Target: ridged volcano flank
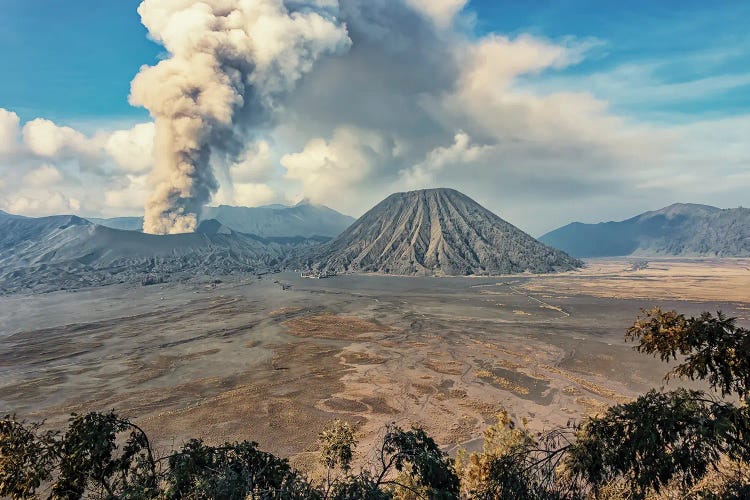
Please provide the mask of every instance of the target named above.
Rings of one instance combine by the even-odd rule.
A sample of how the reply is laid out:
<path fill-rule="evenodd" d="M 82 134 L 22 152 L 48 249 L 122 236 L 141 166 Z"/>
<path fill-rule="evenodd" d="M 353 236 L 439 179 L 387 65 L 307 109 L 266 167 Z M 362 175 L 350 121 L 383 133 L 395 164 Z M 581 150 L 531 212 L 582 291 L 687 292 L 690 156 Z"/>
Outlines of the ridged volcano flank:
<path fill-rule="evenodd" d="M 393 194 L 365 214 L 337 238 L 317 251 L 306 263 L 309 267 L 321 270 L 336 271 L 380 272 L 403 275 L 461 275 L 476 274 L 485 275 L 515 273 L 527 271 L 538 273 L 568 270 L 578 267 L 582 264 L 563 252 L 546 246 L 494 214 L 460 192 L 450 189 L 432 189 Z"/>

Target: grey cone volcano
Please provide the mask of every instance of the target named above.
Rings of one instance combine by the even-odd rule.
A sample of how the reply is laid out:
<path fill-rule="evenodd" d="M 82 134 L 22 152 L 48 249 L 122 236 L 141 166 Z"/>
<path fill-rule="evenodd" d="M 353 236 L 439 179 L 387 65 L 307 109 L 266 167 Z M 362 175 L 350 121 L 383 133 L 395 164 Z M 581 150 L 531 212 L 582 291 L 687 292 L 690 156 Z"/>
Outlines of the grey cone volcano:
<path fill-rule="evenodd" d="M 338 272 L 375 272 L 402 275 L 490 275 L 528 272 L 539 273 L 569 270 L 581 266 L 580 262 L 561 251 L 548 247 L 488 210 L 457 190 L 443 188 L 397 193 L 389 196 L 365 214 L 337 238 L 308 256 L 302 266 L 314 269 Z"/>

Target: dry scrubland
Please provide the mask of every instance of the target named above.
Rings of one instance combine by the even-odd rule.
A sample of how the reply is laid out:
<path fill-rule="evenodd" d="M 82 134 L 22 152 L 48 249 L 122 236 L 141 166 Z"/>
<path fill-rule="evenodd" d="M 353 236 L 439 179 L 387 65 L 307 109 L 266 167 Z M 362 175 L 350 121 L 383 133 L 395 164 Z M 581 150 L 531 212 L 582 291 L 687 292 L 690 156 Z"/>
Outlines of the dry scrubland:
<path fill-rule="evenodd" d="M 516 418 L 529 417 L 532 429 L 552 428 L 660 385 L 665 368 L 660 362 L 633 352 L 622 336 L 643 306 L 658 305 L 691 314 L 720 309 L 739 318 L 741 326 L 750 323 L 750 259 L 650 261 L 646 267 L 632 260 L 593 260 L 584 270 L 557 275 L 484 278 L 400 278 L 384 276 L 344 276 L 322 280 L 304 280 L 289 272 L 263 277 L 228 277 L 219 283 L 203 280 L 145 287 L 111 286 L 81 291 L 1 297 L 0 311 L 0 410 L 33 420 L 44 418 L 58 428 L 71 412 L 115 410 L 142 425 L 163 453 L 177 447 L 188 437 L 202 437 L 212 445 L 228 440 L 253 439 L 270 452 L 293 457 L 293 464 L 309 472 L 316 465 L 316 434 L 328 420 L 342 418 L 356 425 L 362 450 L 370 450 L 387 422 L 420 423 L 446 450 L 480 447 L 482 431 L 504 407 Z"/>

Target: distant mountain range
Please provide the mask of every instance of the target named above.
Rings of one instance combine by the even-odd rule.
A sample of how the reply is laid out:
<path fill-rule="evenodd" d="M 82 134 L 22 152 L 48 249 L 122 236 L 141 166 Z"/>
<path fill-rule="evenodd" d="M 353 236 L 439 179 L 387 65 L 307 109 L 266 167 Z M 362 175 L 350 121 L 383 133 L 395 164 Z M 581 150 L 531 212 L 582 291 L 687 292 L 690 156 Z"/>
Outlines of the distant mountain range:
<path fill-rule="evenodd" d="M 372 272 L 399 275 L 492 275 L 527 272 L 542 273 L 575 269 L 583 264 L 575 257 L 635 256 L 750 256 L 750 210 L 742 208 L 727 210 L 701 205 L 677 204 L 623 221 L 594 224 L 573 223 L 542 236 L 541 243 L 456 190 L 432 189 L 392 194 L 331 240 L 330 236 L 351 219 L 325 207 L 305 204 L 294 207 L 270 206 L 253 209 L 238 207 L 217 207 L 204 215 L 223 218 L 203 220 L 195 233 L 160 236 L 138 232 L 132 218 L 109 219 L 105 222 L 124 229 L 112 228 L 72 215 L 32 218 L 0 212 L 0 292 L 47 291 L 123 282 L 149 282 L 187 278 L 198 275 L 220 275 L 294 268 L 338 272 Z M 246 230 L 258 230 L 266 235 L 252 234 Z"/>
<path fill-rule="evenodd" d="M 142 217 L 133 216 L 131 217 L 100 218 L 86 217 L 87 220 L 95 224 L 114 229 L 130 231 L 136 231 L 141 232 L 143 229 L 144 218 Z"/>
<path fill-rule="evenodd" d="M 0 221 L 4 219 L 13 218 L 25 218 L 24 216 L 18 215 L 10 214 L 4 211 L 0 210 Z"/>
<path fill-rule="evenodd" d="M 72 215 L 31 218 L 13 216 L 2 213 L 0 217 L 0 290 L 6 293 L 18 291 L 46 291 L 142 280 L 164 280 L 195 275 L 216 275 L 240 272 L 262 272 L 280 267 L 293 249 L 310 245 L 318 245 L 329 239 L 324 237 L 263 237 L 241 233 L 230 229 L 215 220 L 202 221 L 196 233 L 160 236 L 109 228 Z"/>
<path fill-rule="evenodd" d="M 562 252 L 545 246 L 457 191 L 447 188 L 394 194 L 376 206 L 334 240 L 318 233 L 332 234 L 349 221 L 347 217 L 325 207 L 304 203 L 294 207 L 269 206 L 256 209 L 217 207 L 204 215 L 223 218 L 203 220 L 195 233 L 160 236 L 138 232 L 141 222 L 138 218 L 92 219 L 120 227 L 112 228 L 72 215 L 36 218 L 15 216 L 0 211 L 0 291 L 7 293 L 22 291 L 48 291 L 124 282 L 150 283 L 194 276 L 268 271 L 288 267 L 309 267 L 341 272 L 379 272 L 407 275 L 450 275 L 546 272 L 572 269 L 582 264 Z M 258 230 L 271 235 L 261 236 L 241 231 L 236 227 Z"/>
<path fill-rule="evenodd" d="M 304 201 L 294 206 L 272 205 L 257 207 L 241 207 L 222 205 L 215 207 L 203 207 L 202 220 L 215 219 L 225 226 L 240 233 L 253 234 L 264 237 L 311 237 L 316 236 L 335 237 L 347 228 L 355 219 L 322 205 L 317 205 Z M 111 219 L 89 218 L 90 222 L 112 228 L 133 231 L 141 231 L 143 226 L 143 217 L 120 217 Z"/>
<path fill-rule="evenodd" d="M 648 212 L 620 222 L 605 222 L 596 224 L 572 223 L 550 232 L 539 238 L 545 244 L 558 248 L 576 257 L 647 256 L 686 256 L 741 257 L 750 256 L 750 208 L 721 209 L 707 205 L 687 204 L 674 204 L 660 210 Z"/>
<path fill-rule="evenodd" d="M 323 271 L 344 272 L 373 272 L 403 275 L 487 275 L 526 272 L 541 273 L 573 269 L 583 264 L 561 251 L 548 247 L 483 207 L 470 198 L 453 189 L 432 189 L 393 194 L 370 210 L 334 240 L 320 247 L 309 248 L 302 267 Z"/>

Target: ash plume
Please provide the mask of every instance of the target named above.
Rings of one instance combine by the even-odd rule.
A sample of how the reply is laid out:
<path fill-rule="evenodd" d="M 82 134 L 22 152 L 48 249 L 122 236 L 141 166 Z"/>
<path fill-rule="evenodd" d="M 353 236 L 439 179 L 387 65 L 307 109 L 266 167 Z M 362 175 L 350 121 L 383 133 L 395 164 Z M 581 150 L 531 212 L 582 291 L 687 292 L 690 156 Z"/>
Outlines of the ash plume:
<path fill-rule="evenodd" d="M 345 26 L 336 17 L 338 6 L 336 0 L 314 0 L 286 2 L 280 0 L 144 0 L 137 9 L 151 37 L 167 49 L 169 57 L 150 67 L 144 66 L 132 82 L 130 103 L 147 108 L 156 125 L 154 169 L 151 175 L 152 190 L 145 207 L 144 232 L 158 234 L 191 232 L 195 230 L 202 206 L 208 202 L 218 186 L 211 163 L 214 156 L 231 156 L 242 142 L 249 128 L 272 112 L 280 95 L 289 91 L 321 56 L 346 51 L 351 43 Z"/>

